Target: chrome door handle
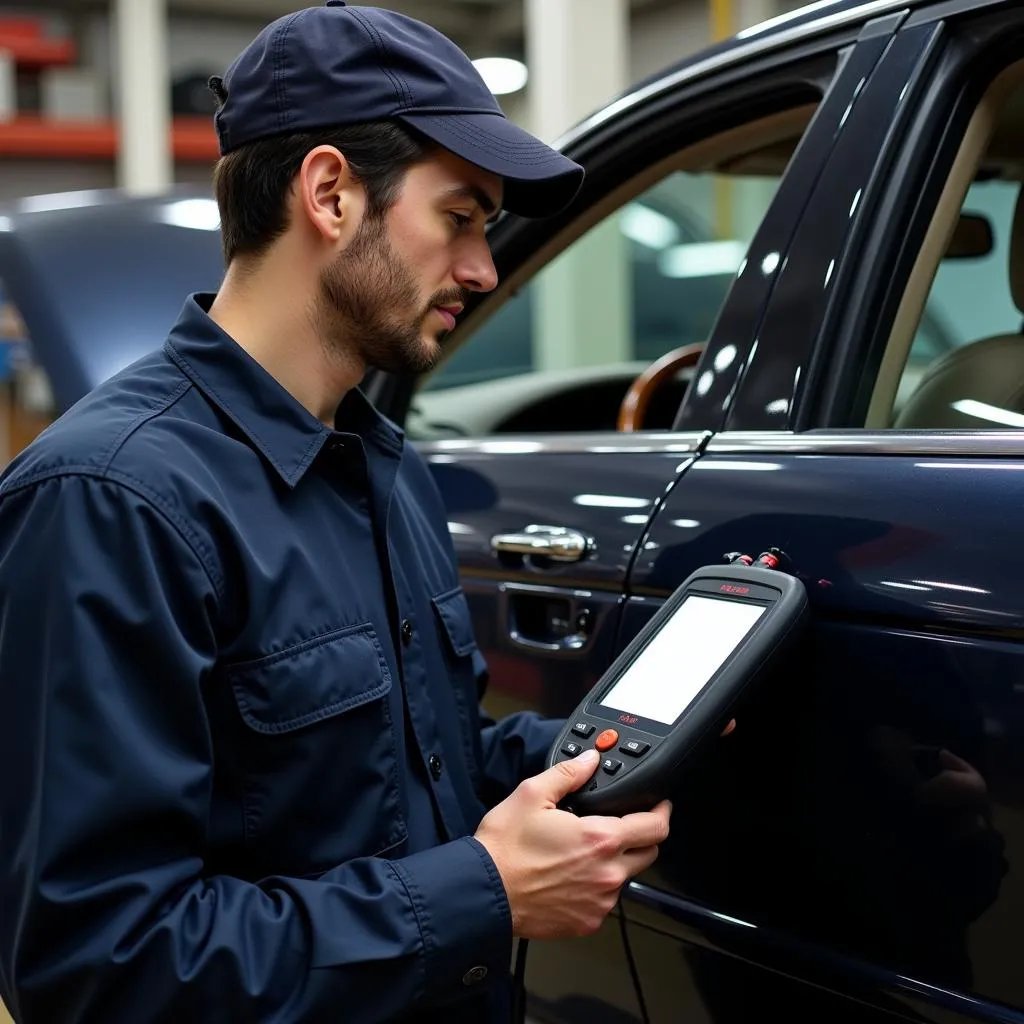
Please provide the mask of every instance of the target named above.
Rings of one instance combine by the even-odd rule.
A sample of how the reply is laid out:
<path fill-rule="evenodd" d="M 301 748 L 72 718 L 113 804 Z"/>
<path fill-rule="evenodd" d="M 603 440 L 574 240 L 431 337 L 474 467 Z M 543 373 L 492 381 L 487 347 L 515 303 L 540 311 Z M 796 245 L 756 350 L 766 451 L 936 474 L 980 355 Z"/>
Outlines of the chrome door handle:
<path fill-rule="evenodd" d="M 492 550 L 498 554 L 517 554 L 534 557 L 541 557 L 560 562 L 576 562 L 582 560 L 592 548 L 592 541 L 581 532 L 567 528 L 541 525 L 530 525 L 520 532 L 494 535 L 491 540 Z"/>

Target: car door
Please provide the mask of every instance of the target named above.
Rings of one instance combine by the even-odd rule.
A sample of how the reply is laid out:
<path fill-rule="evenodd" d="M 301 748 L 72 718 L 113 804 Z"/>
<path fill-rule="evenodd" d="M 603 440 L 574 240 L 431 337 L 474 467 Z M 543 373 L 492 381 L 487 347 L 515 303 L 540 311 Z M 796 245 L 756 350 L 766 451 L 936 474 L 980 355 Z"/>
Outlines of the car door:
<path fill-rule="evenodd" d="M 758 698 L 740 711 L 736 731 L 679 787 L 674 816 L 681 825 L 654 870 L 631 887 L 633 931 L 674 935 L 674 956 L 640 959 L 652 1020 L 674 1020 L 676 1001 L 699 987 L 709 1020 L 743 1020 L 779 1009 L 792 1019 L 1012 1020 L 1024 1010 L 1024 988 L 1017 958 L 1024 915 L 1020 689 L 1024 678 L 1024 612 L 1017 588 L 1019 513 L 1024 492 L 1023 267 L 1018 263 L 1024 223 L 1019 157 L 1024 131 L 1024 13 L 1016 3 L 923 5 L 903 21 L 848 119 L 779 272 L 741 377 L 725 394 L 725 422 L 662 505 L 645 537 L 631 576 L 620 644 L 625 643 L 688 572 L 731 551 L 781 547 L 785 568 L 805 581 L 814 613 L 801 649 Z M 702 423 L 700 402 L 719 387 L 714 381 L 681 410 L 679 425 Z M 696 373 L 705 372 L 726 342 L 715 335 Z"/>
<path fill-rule="evenodd" d="M 652 362 L 725 330 L 738 348 L 752 343 L 771 281 L 738 290 L 732 286 L 749 246 L 769 246 L 784 259 L 800 213 L 842 128 L 845 113 L 885 49 L 885 33 L 857 45 L 861 24 L 850 18 L 819 32 L 805 25 L 777 42 L 759 36 L 674 72 L 595 117 L 570 150 L 588 166 L 588 182 L 574 211 L 551 223 L 499 222 L 492 239 L 503 286 L 470 312 L 439 369 L 403 397 L 400 382 L 381 382 L 377 403 L 402 416 L 408 435 L 426 458 L 443 495 L 476 634 L 491 673 L 484 705 L 496 716 L 527 707 L 558 717 L 569 713 L 610 663 L 620 639 L 628 576 L 644 547 L 647 524 L 666 496 L 688 471 L 710 431 L 672 429 L 690 374 L 671 379 L 648 406 L 639 432 L 615 430 L 627 390 Z M 638 1007 L 619 933 L 613 922 L 591 939 L 539 944 L 531 953 L 528 980 L 532 1013 L 550 1021 L 627 1021 Z M 686 1013 L 702 1003 L 696 988 L 682 999 Z"/>

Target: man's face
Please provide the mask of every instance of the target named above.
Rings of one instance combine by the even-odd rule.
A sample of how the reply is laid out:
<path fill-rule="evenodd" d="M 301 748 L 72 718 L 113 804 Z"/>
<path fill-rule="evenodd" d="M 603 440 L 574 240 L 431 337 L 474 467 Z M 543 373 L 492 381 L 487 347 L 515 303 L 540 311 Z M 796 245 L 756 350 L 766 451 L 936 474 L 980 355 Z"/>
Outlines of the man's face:
<path fill-rule="evenodd" d="M 382 218 L 365 215 L 353 240 L 321 276 L 317 316 L 323 339 L 328 346 L 342 345 L 353 350 L 368 365 L 396 373 L 422 373 L 436 364 L 441 354 L 441 340 L 450 331 L 470 292 L 493 290 L 498 280 L 485 234 L 486 221 L 501 206 L 502 180 L 444 151 L 408 171 L 398 199 Z"/>

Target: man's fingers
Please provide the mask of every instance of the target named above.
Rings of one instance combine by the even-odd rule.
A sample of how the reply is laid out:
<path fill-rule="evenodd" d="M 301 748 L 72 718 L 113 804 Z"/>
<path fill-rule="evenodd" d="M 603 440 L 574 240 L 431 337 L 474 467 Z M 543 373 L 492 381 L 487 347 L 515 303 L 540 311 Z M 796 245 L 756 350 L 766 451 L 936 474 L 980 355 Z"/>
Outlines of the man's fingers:
<path fill-rule="evenodd" d="M 600 761 L 600 756 L 596 750 L 590 749 L 570 760 L 560 761 L 544 772 L 530 780 L 531 789 L 545 799 L 556 805 L 565 797 L 576 790 L 591 778 Z"/>
<path fill-rule="evenodd" d="M 645 848 L 629 850 L 622 855 L 623 864 L 628 878 L 633 878 L 649 868 L 657 859 L 659 850 L 658 846 L 650 846 Z"/>
<path fill-rule="evenodd" d="M 658 845 L 668 837 L 672 805 L 666 799 L 656 806 L 653 810 L 626 815 L 621 819 L 622 831 L 621 849 L 626 850 L 635 850 Z"/>

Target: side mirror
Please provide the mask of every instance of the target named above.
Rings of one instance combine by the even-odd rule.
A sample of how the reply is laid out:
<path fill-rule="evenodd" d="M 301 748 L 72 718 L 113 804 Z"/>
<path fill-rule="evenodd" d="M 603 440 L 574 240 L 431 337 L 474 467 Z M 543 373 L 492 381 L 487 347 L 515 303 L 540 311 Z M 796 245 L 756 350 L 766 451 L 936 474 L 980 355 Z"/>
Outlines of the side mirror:
<path fill-rule="evenodd" d="M 980 258 L 990 254 L 994 247 L 994 235 L 990 220 L 982 214 L 968 213 L 961 213 L 955 227 L 944 257 L 946 259 Z"/>

